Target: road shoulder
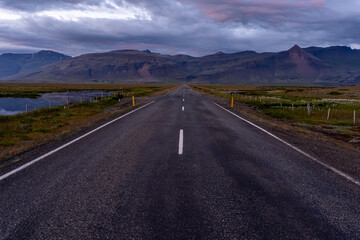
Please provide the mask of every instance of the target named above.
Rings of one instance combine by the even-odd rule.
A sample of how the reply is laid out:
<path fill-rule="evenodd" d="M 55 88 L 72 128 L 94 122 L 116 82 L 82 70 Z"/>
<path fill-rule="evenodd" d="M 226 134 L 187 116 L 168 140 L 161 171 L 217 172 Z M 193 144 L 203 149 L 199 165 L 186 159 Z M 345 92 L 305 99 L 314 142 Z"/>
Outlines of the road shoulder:
<path fill-rule="evenodd" d="M 234 102 L 234 108 L 230 108 L 230 104 L 229 100 L 215 96 L 206 94 L 205 96 L 211 100 L 242 117 L 252 122 L 300 149 L 305 152 L 318 159 L 322 162 L 330 166 L 347 174 L 357 180 L 360 180 L 360 151 L 352 146 L 351 144 L 347 144 L 342 141 L 333 138 L 325 134 L 306 127 L 302 127 L 286 121 L 275 119 L 265 116 L 254 109 L 242 103 Z M 229 114 L 225 110 L 223 114 Z M 275 138 L 274 141 L 278 141 Z M 285 144 L 284 147 L 288 147 Z"/>

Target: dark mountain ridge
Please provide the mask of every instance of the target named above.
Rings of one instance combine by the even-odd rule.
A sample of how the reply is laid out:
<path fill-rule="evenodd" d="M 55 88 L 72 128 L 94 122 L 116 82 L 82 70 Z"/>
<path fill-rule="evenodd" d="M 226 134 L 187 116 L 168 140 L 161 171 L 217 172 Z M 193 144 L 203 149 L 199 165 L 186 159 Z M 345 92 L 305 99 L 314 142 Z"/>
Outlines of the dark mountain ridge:
<path fill-rule="evenodd" d="M 0 79 L 2 79 L 20 73 L 29 71 L 33 69 L 37 68 L 56 62 L 64 60 L 70 59 L 71 57 L 56 52 L 43 50 L 37 53 L 29 54 L 23 54 L 5 53 L 0 56 Z"/>
<path fill-rule="evenodd" d="M 296 45 L 287 51 L 271 53 L 259 53 L 252 51 L 246 51 L 228 54 L 220 52 L 202 57 L 194 57 L 182 54 L 176 55 L 166 55 L 147 51 L 121 50 L 103 53 L 96 53 L 86 54 L 31 70 L 8 78 L 10 80 L 32 82 L 88 82 L 137 83 L 164 82 L 168 83 L 179 82 L 229 84 L 251 84 L 274 85 L 347 85 L 360 83 L 360 51 L 340 46 L 325 48 L 315 47 L 303 48 Z"/>

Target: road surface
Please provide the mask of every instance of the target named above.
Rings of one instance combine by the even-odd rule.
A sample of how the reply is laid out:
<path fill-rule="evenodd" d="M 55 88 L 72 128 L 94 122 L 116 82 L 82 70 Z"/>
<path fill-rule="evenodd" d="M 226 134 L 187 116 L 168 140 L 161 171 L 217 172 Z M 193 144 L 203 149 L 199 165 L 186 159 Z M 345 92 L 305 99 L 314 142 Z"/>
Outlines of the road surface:
<path fill-rule="evenodd" d="M 0 239 L 360 239 L 360 187 L 324 167 L 265 133 L 225 111 L 206 98 L 183 86 L 169 94 L 159 98 L 153 103 L 110 124 L 16 173 L 0 181 Z"/>

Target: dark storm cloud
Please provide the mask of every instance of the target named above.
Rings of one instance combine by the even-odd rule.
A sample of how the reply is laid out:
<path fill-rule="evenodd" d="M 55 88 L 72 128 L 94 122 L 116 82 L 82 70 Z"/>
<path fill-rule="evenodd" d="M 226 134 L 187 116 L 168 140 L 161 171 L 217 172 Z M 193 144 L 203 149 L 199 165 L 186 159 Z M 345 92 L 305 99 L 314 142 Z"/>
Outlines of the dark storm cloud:
<path fill-rule="evenodd" d="M 354 0 L 342 5 L 335 0 L 261 0 L 246 1 L 236 0 L 226 0 L 222 1 L 208 0 L 180 0 L 176 1 L 164 0 L 105 0 L 101 1 L 81 0 L 64 0 L 58 1 L 46 0 L 24 1 L 16 0 L 2 0 L 0 6 L 10 17 L 0 21 L 0 53 L 8 50 L 31 51 L 43 49 L 51 49 L 74 55 L 89 52 L 96 52 L 127 48 L 142 50 L 148 48 L 154 51 L 173 54 L 184 53 L 195 55 L 202 55 L 218 51 L 231 52 L 245 50 L 268 51 L 277 51 L 289 48 L 296 43 L 304 47 L 314 45 L 322 46 L 335 45 L 351 45 L 356 46 L 360 44 L 359 16 L 358 3 Z M 19 19 L 13 20 L 10 13 L 19 14 Z"/>

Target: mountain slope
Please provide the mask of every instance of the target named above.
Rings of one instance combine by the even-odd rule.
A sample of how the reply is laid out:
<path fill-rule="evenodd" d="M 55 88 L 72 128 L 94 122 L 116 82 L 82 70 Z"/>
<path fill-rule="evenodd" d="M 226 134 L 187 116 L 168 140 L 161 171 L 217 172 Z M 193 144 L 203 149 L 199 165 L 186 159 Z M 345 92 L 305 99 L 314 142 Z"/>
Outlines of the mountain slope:
<path fill-rule="evenodd" d="M 309 84 L 319 78 L 323 74 L 328 71 L 330 66 L 325 62 L 306 52 L 298 46 L 294 46 L 290 50 L 278 53 L 263 53 L 261 54 L 253 53 L 245 58 L 239 58 L 235 61 L 229 61 L 224 64 L 218 64 L 210 70 L 204 71 L 198 77 L 200 81 L 204 81 L 207 79 L 213 83 L 221 83 L 230 84 L 234 83 L 243 84 L 297 84 L 301 82 Z"/>
<path fill-rule="evenodd" d="M 323 48 L 311 48 L 303 49 L 296 45 L 287 51 L 275 53 L 258 53 L 249 51 L 227 54 L 221 52 L 203 57 L 193 57 L 186 55 L 164 55 L 147 51 L 125 50 L 104 53 L 88 54 L 52 64 L 13 76 L 8 79 L 19 81 L 44 82 L 108 82 L 121 83 L 144 82 L 182 82 L 228 84 L 300 85 L 340 85 L 360 83 L 360 70 L 357 66 L 360 61 L 359 51 L 349 49 L 341 47 Z"/>
<path fill-rule="evenodd" d="M 350 70 L 358 69 L 360 65 L 360 51 L 358 50 L 354 50 L 348 47 L 344 46 L 335 46 L 333 47 L 323 48 L 315 47 L 305 48 L 304 50 L 315 56 L 320 59 L 339 67 L 346 68 Z"/>
<path fill-rule="evenodd" d="M 55 52 L 51 51 L 42 51 L 32 54 L 19 54 L 7 53 L 0 55 L 0 79 L 1 79 L 20 73 L 24 72 L 50 64 L 56 62 L 68 59 L 72 57 Z"/>
<path fill-rule="evenodd" d="M 121 51 L 115 51 L 104 53 L 87 54 L 64 61 L 39 68 L 29 72 L 15 76 L 15 79 L 20 79 L 28 81 L 49 81 L 80 82 L 84 81 L 89 82 L 104 82 L 108 81 L 115 82 L 151 82 L 168 81 L 172 79 L 182 79 L 186 74 L 181 66 L 172 61 L 167 59 L 164 55 L 153 53 L 130 50 L 123 50 Z"/>

